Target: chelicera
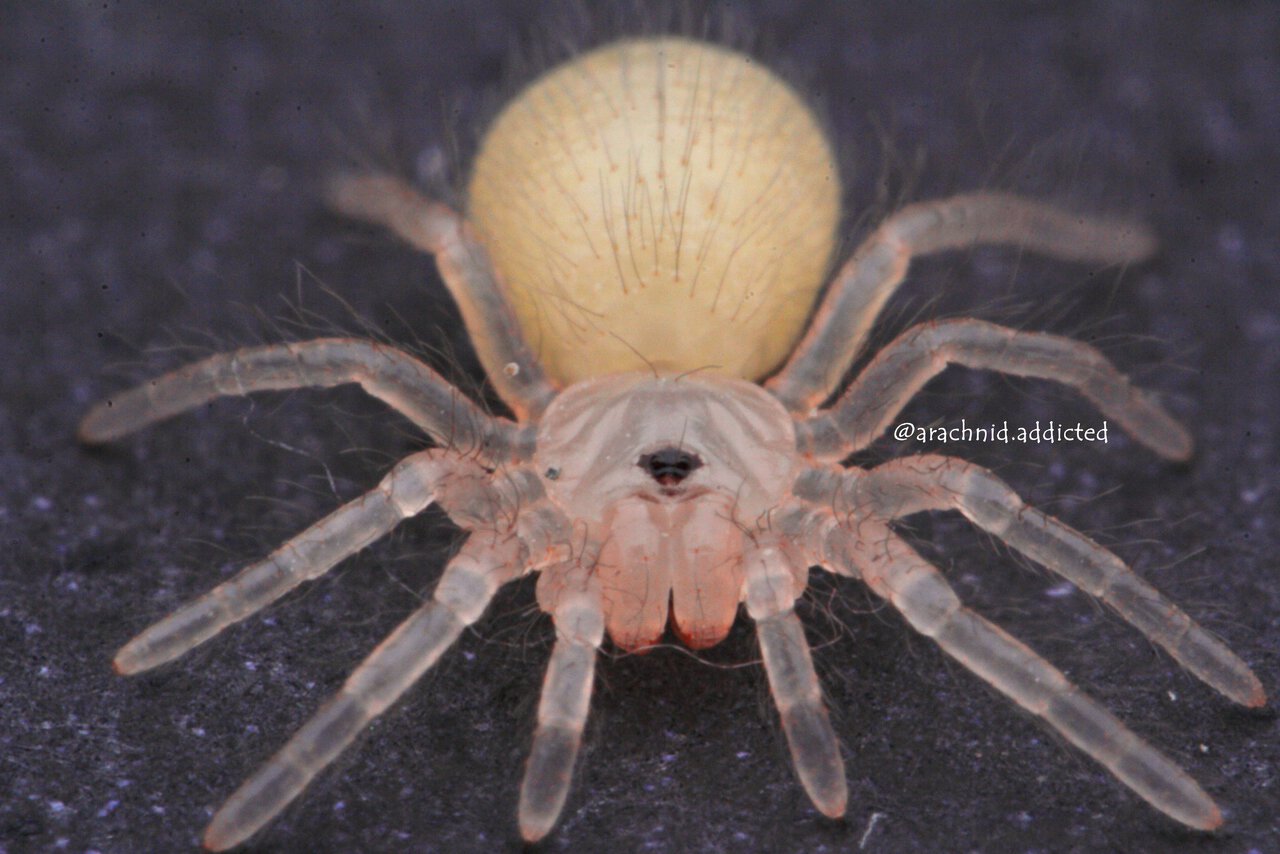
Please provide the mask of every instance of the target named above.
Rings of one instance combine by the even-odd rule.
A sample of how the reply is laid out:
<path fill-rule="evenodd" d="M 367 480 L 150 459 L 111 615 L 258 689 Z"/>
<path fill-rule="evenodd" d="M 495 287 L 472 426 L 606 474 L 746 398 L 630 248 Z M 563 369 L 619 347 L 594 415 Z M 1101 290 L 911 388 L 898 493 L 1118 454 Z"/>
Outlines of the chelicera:
<path fill-rule="evenodd" d="M 519 832 L 531 842 L 550 832 L 563 808 L 588 711 L 596 653 L 607 635 L 620 650 L 640 650 L 658 641 L 669 626 L 694 649 L 722 641 L 745 604 L 798 777 L 819 811 L 843 815 L 848 795 L 842 759 L 795 606 L 812 566 L 862 581 L 951 656 L 1090 756 L 1157 809 L 1191 828 L 1215 829 L 1221 811 L 1197 783 L 1027 647 L 961 604 L 945 579 L 893 530 L 894 520 L 927 510 L 951 510 L 1106 604 L 1208 685 L 1245 707 L 1265 704 L 1263 687 L 1242 661 L 1104 547 L 1023 502 L 992 473 L 957 458 L 913 455 L 867 469 L 842 463 L 877 439 L 924 383 L 951 364 L 1061 382 L 1082 394 L 1144 446 L 1171 461 L 1189 457 L 1192 441 L 1181 425 L 1088 344 L 971 319 L 913 326 L 877 354 L 842 392 L 840 385 L 914 256 L 980 243 L 1013 245 L 1069 260 L 1111 265 L 1139 261 L 1154 248 L 1145 229 L 1123 220 L 1083 217 L 1015 196 L 983 192 L 908 206 L 881 222 L 822 289 L 840 223 L 840 182 L 832 151 L 808 107 L 776 76 L 734 51 L 677 37 L 622 41 L 582 55 L 538 78 L 494 121 L 472 169 L 465 217 L 386 174 L 345 174 L 332 179 L 328 198 L 337 211 L 384 226 L 436 259 L 490 380 L 514 417 L 490 416 L 420 360 L 389 346 L 343 337 L 250 348 L 208 358 L 96 405 L 80 426 L 83 442 L 106 443 L 221 396 L 356 383 L 422 429 L 434 446 L 402 459 L 372 491 L 334 511 L 265 558 L 139 634 L 115 655 L 118 672 L 135 674 L 176 658 L 436 504 L 470 536 L 446 566 L 432 596 L 368 656 L 336 695 L 221 807 L 204 836 L 212 850 L 235 846 L 262 828 L 439 658 L 506 582 L 537 572 L 537 599 L 556 631 L 519 802 Z"/>

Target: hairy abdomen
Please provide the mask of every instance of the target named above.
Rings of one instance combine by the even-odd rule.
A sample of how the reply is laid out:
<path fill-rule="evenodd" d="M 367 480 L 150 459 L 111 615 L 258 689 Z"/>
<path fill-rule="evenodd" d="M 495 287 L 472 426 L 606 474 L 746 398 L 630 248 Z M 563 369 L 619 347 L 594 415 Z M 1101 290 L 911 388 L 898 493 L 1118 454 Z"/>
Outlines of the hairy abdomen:
<path fill-rule="evenodd" d="M 486 245 L 524 331 L 551 377 L 566 384 L 592 376 L 634 370 L 680 371 L 707 367 L 754 381 L 776 367 L 793 346 L 814 303 L 832 255 L 839 218 L 840 180 L 829 146 L 810 110 L 785 83 L 746 57 L 716 46 L 674 38 L 625 41 L 588 53 L 536 80 L 500 114 L 484 140 L 469 185 L 469 215 Z"/>

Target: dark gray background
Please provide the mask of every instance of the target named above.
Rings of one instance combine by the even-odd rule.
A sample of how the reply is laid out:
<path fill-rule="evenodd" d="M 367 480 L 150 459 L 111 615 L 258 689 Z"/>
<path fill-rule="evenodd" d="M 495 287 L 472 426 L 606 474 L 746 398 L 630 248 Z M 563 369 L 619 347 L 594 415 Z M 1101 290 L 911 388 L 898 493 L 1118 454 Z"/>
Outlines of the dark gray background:
<path fill-rule="evenodd" d="M 368 324 L 475 388 L 481 379 L 428 259 L 322 212 L 314 181 L 352 151 L 439 184 L 463 173 L 477 128 L 501 97 L 506 60 L 541 15 L 516 2 L 296 5 L 6 4 L 0 15 L 0 707 L 0 850 L 180 850 L 194 845 L 212 810 L 295 729 L 430 586 L 457 535 L 438 515 L 416 520 L 321 580 L 158 672 L 127 680 L 111 675 L 110 654 L 134 633 L 375 481 L 391 460 L 420 446 L 404 424 L 355 392 L 306 393 L 224 402 L 93 454 L 73 443 L 75 421 L 94 399 L 215 349 Z M 1150 222 L 1163 240 L 1159 258 L 1119 275 L 984 249 L 921 262 L 887 316 L 881 341 L 915 317 L 972 314 L 1092 340 L 1186 420 L 1200 447 L 1190 466 L 1168 466 L 1114 432 L 1107 446 L 966 445 L 947 449 L 995 468 L 1030 500 L 1111 546 L 1250 661 L 1272 693 L 1280 686 L 1277 446 L 1280 351 L 1280 186 L 1274 161 L 1280 136 L 1280 5 L 1146 2 L 939 4 L 750 3 L 744 8 L 766 61 L 795 71 L 799 87 L 821 99 L 849 166 L 850 236 L 894 203 L 983 187 L 1011 188 L 1087 210 L 1126 212 Z M 746 626 L 700 660 L 674 649 L 602 661 L 583 765 L 549 850 L 854 851 L 877 812 L 865 851 L 1277 851 L 1280 734 L 1273 716 L 1235 710 L 1115 618 L 949 516 L 915 521 L 915 540 L 977 608 L 1035 646 L 1200 780 L 1229 813 L 1216 838 L 1180 830 L 876 606 L 857 584 L 818 580 L 804 610 L 849 770 L 850 816 L 839 824 L 818 817 L 793 778 Z M 513 811 L 551 627 L 536 615 L 527 583 L 507 593 L 437 669 L 259 839 L 261 850 L 509 850 L 518 847 Z M 951 370 L 906 413 L 913 421 L 1102 420 L 1061 388 Z M 922 449 L 886 439 L 869 460 Z"/>

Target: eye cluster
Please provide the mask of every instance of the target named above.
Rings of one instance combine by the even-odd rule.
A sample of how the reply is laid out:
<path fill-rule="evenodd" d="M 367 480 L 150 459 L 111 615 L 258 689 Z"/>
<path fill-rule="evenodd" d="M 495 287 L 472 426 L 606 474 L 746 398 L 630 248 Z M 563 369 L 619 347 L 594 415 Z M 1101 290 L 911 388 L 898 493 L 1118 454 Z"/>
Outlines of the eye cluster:
<path fill-rule="evenodd" d="M 674 486 L 686 479 L 693 472 L 704 465 L 703 461 L 695 454 L 677 447 L 666 447 L 654 452 L 642 455 L 636 464 L 662 486 Z"/>

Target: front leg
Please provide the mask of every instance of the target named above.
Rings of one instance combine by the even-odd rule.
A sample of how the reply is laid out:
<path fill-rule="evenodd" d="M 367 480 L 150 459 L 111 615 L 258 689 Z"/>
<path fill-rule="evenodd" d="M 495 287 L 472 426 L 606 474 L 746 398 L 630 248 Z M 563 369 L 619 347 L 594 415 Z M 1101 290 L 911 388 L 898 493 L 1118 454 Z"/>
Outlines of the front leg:
<path fill-rule="evenodd" d="M 552 584 L 543 583 L 539 589 L 555 589 L 546 605 L 552 614 L 557 634 L 555 645 L 545 674 L 531 751 L 521 786 L 518 813 L 520 832 L 526 842 L 533 843 L 545 836 L 555 824 L 565 804 L 590 705 L 596 655 L 604 636 L 604 611 L 598 581 L 593 575 L 594 566 L 580 560 L 544 569 L 543 580 L 554 576 Z"/>
<path fill-rule="evenodd" d="M 927 382 L 951 364 L 1059 382 L 1076 389 L 1137 440 L 1161 456 L 1178 461 L 1189 459 L 1193 443 L 1187 431 L 1151 397 L 1133 385 L 1094 347 L 1071 339 L 1044 333 L 1027 333 L 972 318 L 919 324 L 907 330 L 879 353 L 833 406 L 797 423 L 797 442 L 801 452 L 820 460 L 837 461 L 872 444 L 893 422 L 908 402 Z"/>
<path fill-rule="evenodd" d="M 867 472 L 852 472 L 844 476 L 849 503 L 889 521 L 927 510 L 957 510 L 980 528 L 1114 609 L 1122 618 L 1172 655 L 1182 666 L 1232 700 L 1248 707 L 1260 707 L 1267 701 L 1262 685 L 1244 662 L 1107 549 L 1058 520 L 1024 504 L 1017 494 L 988 470 L 959 459 L 936 455 L 920 455 L 893 460 Z"/>
<path fill-rule="evenodd" d="M 748 613 L 754 622 L 772 697 L 779 713 L 797 775 L 814 805 L 826 816 L 836 818 L 843 816 L 847 803 L 847 784 L 839 744 L 829 719 L 802 625 L 793 605 L 804 586 L 805 573 L 794 564 L 778 543 L 764 543 L 750 550 L 745 557 L 746 568 L 744 598 Z"/>
<path fill-rule="evenodd" d="M 1215 830 L 1224 821 L 1218 806 L 1191 777 L 1068 680 L 1064 674 L 1019 641 L 963 605 L 940 572 L 924 560 L 881 521 L 866 516 L 853 525 L 833 526 L 826 537 L 826 565 L 840 574 L 862 579 L 876 594 L 890 603 L 914 629 L 935 641 L 944 652 L 1033 715 L 1040 718 L 1157 809 L 1183 824 L 1202 830 Z"/>
<path fill-rule="evenodd" d="M 517 537 L 488 531 L 475 533 L 448 564 L 430 600 L 415 611 L 364 660 L 339 690 L 288 742 L 223 804 L 206 829 L 203 842 L 209 850 L 220 851 L 239 845 L 272 820 L 379 715 L 388 709 L 431 667 L 467 627 L 481 616 L 498 588 L 523 572 L 523 547 Z"/>
<path fill-rule="evenodd" d="M 133 675 L 173 660 L 227 628 L 261 610 L 301 584 L 320 577 L 340 561 L 372 544 L 405 519 L 415 516 L 439 499 L 446 508 L 455 503 L 466 507 L 468 518 L 475 512 L 472 508 L 497 503 L 488 497 L 494 492 L 484 471 L 474 463 L 448 456 L 435 449 L 421 452 L 402 460 L 374 489 L 344 505 L 279 547 L 268 557 L 243 569 L 236 575 L 141 632 L 119 650 L 113 662 L 117 673 Z"/>
<path fill-rule="evenodd" d="M 981 244 L 1013 245 L 1063 260 L 1112 264 L 1133 262 L 1148 257 L 1156 242 L 1146 229 L 1130 221 L 1099 217 L 1081 217 L 1045 204 L 1001 193 L 976 193 L 908 206 L 890 217 L 859 247 L 834 278 L 805 335 L 784 367 L 766 385 L 791 411 L 806 412 L 834 392 L 862 348 L 876 316 L 903 279 L 912 257 Z"/>

